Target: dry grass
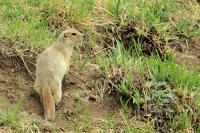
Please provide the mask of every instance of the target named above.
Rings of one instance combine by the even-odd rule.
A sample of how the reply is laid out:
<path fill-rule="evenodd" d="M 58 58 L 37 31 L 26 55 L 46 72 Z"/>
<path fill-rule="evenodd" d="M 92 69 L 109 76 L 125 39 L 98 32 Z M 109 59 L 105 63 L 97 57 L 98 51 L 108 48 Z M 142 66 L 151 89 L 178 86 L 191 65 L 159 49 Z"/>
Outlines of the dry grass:
<path fill-rule="evenodd" d="M 199 126 L 200 116 L 200 104 L 199 93 L 200 83 L 199 72 L 193 68 L 188 70 L 185 65 L 176 64 L 174 52 L 170 47 L 173 44 L 187 46 L 191 44 L 185 44 L 191 40 L 199 39 L 200 33 L 200 27 L 199 22 L 200 12 L 199 5 L 196 1 L 181 0 L 183 1 L 167 0 L 160 1 L 156 0 L 145 1 L 137 0 L 87 0 L 83 2 L 79 0 L 68 0 L 50 1 L 46 0 L 42 1 L 9 0 L 0 2 L 0 46 L 2 56 L 9 58 L 19 56 L 29 73 L 34 79 L 34 73 L 29 70 L 34 67 L 35 60 L 38 54 L 52 43 L 60 32 L 68 27 L 73 27 L 80 30 L 86 29 L 90 37 L 89 42 L 77 48 L 72 60 L 73 64 L 77 65 L 79 73 L 89 64 L 95 64 L 99 65 L 104 76 L 104 82 L 100 81 L 96 83 L 97 93 L 103 99 L 105 93 L 110 92 L 122 98 L 122 104 L 125 111 L 125 120 L 126 124 L 123 131 L 130 132 L 141 132 L 130 125 L 131 118 L 136 117 L 140 120 L 150 123 L 149 130 L 143 132 L 153 132 L 151 124 L 158 132 L 200 132 Z M 144 45 L 150 46 L 149 43 L 155 49 L 164 51 L 164 55 L 162 59 L 156 54 L 156 50 L 150 51 L 148 56 L 144 55 L 143 50 Z M 149 40 L 148 31 L 154 27 L 158 33 Z M 105 122 L 105 130 L 113 128 L 115 122 Z M 137 30 L 137 35 L 133 32 L 129 25 L 134 22 Z M 127 38 L 123 39 L 122 33 L 130 37 L 126 46 Z M 13 124 L 5 121 L 9 126 L 13 127 Z M 19 76 L 18 81 L 24 83 L 24 82 Z M 170 116 L 163 116 L 165 112 Z M 82 122 L 74 127 L 82 125 Z M 163 46 L 159 47 L 162 42 Z"/>

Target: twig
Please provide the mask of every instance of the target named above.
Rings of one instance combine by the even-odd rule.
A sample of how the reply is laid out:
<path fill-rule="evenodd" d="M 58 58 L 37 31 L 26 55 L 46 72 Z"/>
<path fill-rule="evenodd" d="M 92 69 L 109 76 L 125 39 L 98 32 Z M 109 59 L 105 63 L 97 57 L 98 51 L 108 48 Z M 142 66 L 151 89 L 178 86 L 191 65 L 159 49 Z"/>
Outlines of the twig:
<path fill-rule="evenodd" d="M 114 17 L 114 15 L 104 8 L 102 7 L 93 7 L 96 9 L 102 10 L 106 12 L 108 14 Z"/>
<path fill-rule="evenodd" d="M 35 79 L 32 75 L 31 71 L 30 70 L 26 64 L 22 55 L 17 52 L 18 55 L 21 59 L 25 67 L 32 78 L 34 81 Z"/>
<path fill-rule="evenodd" d="M 91 54 L 90 58 L 95 56 L 99 54 L 108 49 L 110 48 L 105 48 L 101 50 L 100 50 L 92 55 Z"/>

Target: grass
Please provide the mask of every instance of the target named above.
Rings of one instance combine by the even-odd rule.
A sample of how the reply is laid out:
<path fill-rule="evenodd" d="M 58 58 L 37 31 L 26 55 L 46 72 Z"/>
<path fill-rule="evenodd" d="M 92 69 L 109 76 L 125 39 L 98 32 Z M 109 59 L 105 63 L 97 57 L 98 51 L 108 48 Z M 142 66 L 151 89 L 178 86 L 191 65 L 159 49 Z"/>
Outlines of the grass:
<path fill-rule="evenodd" d="M 185 65 L 177 65 L 175 62 L 166 60 L 166 61 L 163 62 L 159 59 L 150 58 L 147 62 L 150 73 L 151 74 L 154 81 L 157 82 L 166 82 L 175 86 L 175 88 L 185 89 L 194 90 L 199 90 L 200 83 L 200 79 L 199 78 L 198 73 L 196 70 L 192 70 L 188 71 Z"/>
<path fill-rule="evenodd" d="M 26 1 L 20 0 L 9 0 L 0 2 L 0 46 L 5 47 L 1 42 L 5 41 L 11 49 L 2 54 L 8 57 L 19 55 L 23 55 L 25 62 L 33 62 L 29 60 L 35 59 L 37 54 L 50 45 L 61 31 L 69 26 L 79 29 L 87 29 L 90 35 L 90 41 L 88 44 L 90 47 L 102 50 L 104 52 L 94 51 L 86 54 L 88 47 L 84 47 L 84 54 L 89 56 L 78 59 L 79 53 L 75 51 L 77 57 L 73 57 L 73 63 L 78 66 L 78 73 L 82 72 L 88 64 L 97 63 L 100 67 L 105 79 L 104 84 L 109 84 L 99 87 L 97 85 L 93 91 L 97 90 L 100 96 L 103 100 L 104 93 L 108 91 L 114 91 L 120 94 L 122 98 L 121 104 L 124 111 L 124 121 L 127 125 L 123 127 L 125 132 L 143 132 L 143 130 L 135 129 L 130 122 L 133 115 L 139 119 L 143 117 L 143 107 L 148 108 L 153 107 L 157 111 L 157 115 L 166 106 L 174 111 L 171 115 L 175 116 L 169 120 L 167 129 L 156 126 L 156 117 L 149 118 L 146 122 L 152 124 L 146 132 L 153 132 L 152 127 L 158 131 L 165 130 L 173 132 L 182 132 L 191 130 L 195 132 L 200 132 L 197 121 L 200 114 L 200 102 L 199 95 L 200 81 L 199 72 L 194 68 L 188 69 L 186 64 L 176 64 L 175 57 L 172 52 L 172 58 L 163 60 L 155 56 L 151 56 L 147 57 L 143 55 L 140 48 L 136 48 L 134 52 L 124 49 L 124 42 L 116 41 L 116 48 L 110 48 L 112 44 L 108 43 L 110 50 L 105 50 L 102 45 L 108 40 L 113 40 L 121 27 L 126 25 L 132 22 L 136 22 L 139 33 L 146 35 L 148 30 L 153 26 L 157 29 L 159 33 L 163 36 L 166 47 L 170 46 L 172 40 L 179 43 L 183 44 L 192 40 L 199 39 L 200 34 L 199 21 L 199 15 L 200 13 L 199 6 L 195 1 L 155 0 L 146 1 L 136 0 L 106 0 L 102 1 L 92 0 L 85 0 L 84 2 L 79 0 L 38 1 L 30 0 Z M 21 120 L 19 116 L 12 113 L 9 107 L 3 115 L 3 122 L 7 125 L 16 130 L 20 128 Z M 79 119 L 74 128 L 78 132 L 84 121 L 90 128 L 92 121 L 87 110 L 83 115 L 86 119 Z M 103 131 L 107 132 L 116 127 L 116 121 L 108 119 L 104 124 Z M 28 84 L 19 74 L 17 81 L 23 84 Z M 20 109 L 16 108 L 15 113 L 19 115 Z M 136 39 L 132 46 L 139 45 Z M 169 106 L 177 104 L 176 109 Z M 89 133 L 89 128 L 84 130 Z M 35 127 L 34 124 L 29 128 Z M 133 111 L 130 112 L 131 107 Z M 101 84 L 100 80 L 98 83 Z"/>
<path fill-rule="evenodd" d="M 3 112 L 2 119 L 2 123 L 8 126 L 10 126 L 10 127 L 18 132 L 20 128 L 22 119 L 21 118 L 19 114 L 22 108 L 22 106 L 23 98 L 20 98 L 20 100 L 15 109 L 13 111 L 13 109 L 9 107 Z"/>
<path fill-rule="evenodd" d="M 20 84 L 24 86 L 28 84 L 28 83 L 24 77 L 20 75 L 16 77 L 16 79 L 19 83 Z"/>
<path fill-rule="evenodd" d="M 95 0 L 88 0 L 84 1 L 74 0 L 68 0 L 69 5 L 69 9 L 68 10 L 72 16 L 73 16 L 75 21 L 80 22 L 84 20 L 84 18 L 88 16 L 92 12 L 95 5 Z M 80 10 L 77 10 L 78 9 Z"/>
<path fill-rule="evenodd" d="M 142 113 L 141 106 L 148 109 L 148 106 L 152 106 L 151 100 L 155 99 L 156 103 L 155 108 L 159 110 L 166 106 L 170 106 L 172 99 L 177 98 L 177 94 L 174 92 L 182 93 L 186 92 L 187 94 L 182 96 L 181 95 L 182 99 L 179 103 L 178 108 L 182 108 L 177 110 L 172 107 L 171 109 L 178 113 L 175 118 L 170 118 L 172 123 L 170 129 L 174 131 L 183 131 L 190 127 L 189 125 L 196 127 L 193 119 L 196 119 L 200 112 L 200 107 L 195 105 L 200 101 L 198 100 L 200 83 L 200 78 L 196 70 L 188 70 L 185 65 L 176 64 L 173 59 L 171 60 L 166 60 L 162 61 L 161 59 L 154 57 L 142 57 L 140 53 L 136 53 L 139 57 L 135 56 L 135 58 L 131 56 L 129 52 L 124 49 L 121 43 L 119 43 L 117 48 L 114 53 L 109 54 L 109 56 L 105 57 L 101 57 L 99 60 L 99 64 L 109 81 L 111 85 L 114 90 L 127 98 L 128 98 L 126 105 L 131 103 L 135 106 L 135 111 L 139 118 L 142 117 L 141 111 Z M 188 103 L 187 106 L 191 106 L 188 108 L 193 108 L 195 106 L 198 111 L 191 114 L 188 109 L 184 107 L 188 100 L 184 98 L 188 94 L 195 94 L 192 96 L 195 100 L 191 103 Z M 179 120 L 183 115 L 186 119 L 183 121 L 176 121 L 177 117 Z M 163 90 L 160 90 L 160 86 L 164 87 Z M 199 127 L 195 129 L 199 132 Z M 148 80 L 145 80 L 146 76 L 148 77 Z M 144 84 L 138 86 L 137 84 Z M 147 104 L 144 107 L 143 104 Z M 196 115 L 193 117 L 191 116 Z"/>
<path fill-rule="evenodd" d="M 24 98 L 22 97 L 19 98 L 19 102 L 15 105 L 12 105 L 8 102 L 6 98 L 2 97 L 0 99 L 0 106 L 2 103 L 3 107 L 2 114 L 0 118 L 1 126 L 6 126 L 10 127 L 13 131 L 17 133 L 22 132 L 35 132 L 40 133 L 39 125 L 36 121 L 32 121 L 32 123 L 24 123 L 24 119 L 28 119 L 29 118 L 24 118 L 22 114 L 21 113 L 23 108 Z"/>

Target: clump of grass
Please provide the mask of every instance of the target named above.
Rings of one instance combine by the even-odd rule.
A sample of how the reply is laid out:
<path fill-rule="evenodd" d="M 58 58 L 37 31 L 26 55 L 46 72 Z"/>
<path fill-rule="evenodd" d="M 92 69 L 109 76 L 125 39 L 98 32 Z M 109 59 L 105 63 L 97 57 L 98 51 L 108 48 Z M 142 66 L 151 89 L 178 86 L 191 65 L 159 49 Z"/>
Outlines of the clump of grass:
<path fill-rule="evenodd" d="M 141 10 L 141 14 L 143 11 L 143 17 L 145 17 L 151 25 L 160 24 L 165 21 L 166 21 L 171 17 L 172 17 L 174 13 L 177 9 L 177 7 L 179 7 L 177 2 L 173 0 L 164 0 L 162 1 L 156 1 L 146 2 L 144 1 L 139 3 L 139 6 Z"/>
<path fill-rule="evenodd" d="M 108 0 L 107 7 L 108 11 L 112 14 L 114 15 L 112 16 L 115 16 L 118 20 L 120 18 L 122 11 L 123 5 L 122 7 L 123 2 L 120 0 L 110 0 L 109 2 Z"/>
<path fill-rule="evenodd" d="M 192 120 L 190 116 L 189 117 L 186 111 L 182 114 L 180 115 L 175 115 L 175 116 L 172 122 L 172 128 L 175 130 L 180 132 L 181 131 L 192 131 L 192 127 L 191 126 Z"/>
<path fill-rule="evenodd" d="M 90 107 L 87 106 L 87 107 L 82 108 L 81 103 L 82 105 L 84 101 L 82 100 L 80 95 L 82 95 L 80 91 L 77 91 L 77 99 L 78 97 L 77 105 L 74 112 L 73 111 L 73 115 L 70 117 L 74 117 L 74 120 L 76 120 L 72 122 L 68 125 L 66 125 L 66 128 L 72 130 L 74 131 L 72 132 L 80 132 L 84 130 L 86 132 L 90 132 L 92 127 L 93 120 L 91 116 L 91 112 Z M 66 110 L 66 114 L 68 112 L 70 112 Z"/>
<path fill-rule="evenodd" d="M 194 70 L 188 70 L 185 65 L 178 65 L 173 61 L 165 60 L 164 62 L 159 59 L 151 58 L 148 60 L 147 61 L 147 65 L 152 78 L 156 82 L 165 82 L 172 85 L 176 88 L 187 89 L 192 91 L 193 90 L 198 90 L 198 89 L 200 86 L 200 79 L 198 75 L 198 72 Z"/>
<path fill-rule="evenodd" d="M 79 74 L 87 65 L 88 63 L 89 65 L 90 60 L 89 62 L 89 58 L 85 58 L 87 59 L 79 60 L 78 70 Z"/>
<path fill-rule="evenodd" d="M 18 83 L 24 86 L 28 84 L 27 80 L 21 75 L 18 75 L 16 78 L 17 82 L 20 82 Z"/>
<path fill-rule="evenodd" d="M 68 0 L 68 12 L 71 14 L 75 21 L 80 22 L 84 20 L 92 11 L 95 5 L 95 0 L 87 0 L 83 1 L 75 0 Z"/>
<path fill-rule="evenodd" d="M 22 131 L 25 132 L 29 132 L 40 133 L 41 131 L 39 128 L 39 124 L 35 121 L 33 121 L 33 122 L 25 127 L 24 127 Z"/>
<path fill-rule="evenodd" d="M 3 112 L 2 119 L 3 124 L 4 124 L 11 127 L 13 130 L 18 131 L 20 130 L 21 122 L 22 120 L 20 114 L 19 114 L 21 111 L 22 110 L 23 98 L 21 97 L 18 104 L 17 105 L 15 109 L 9 107 Z"/>
<path fill-rule="evenodd" d="M 4 108 L 3 109 L 1 113 L 0 112 L 0 117 L 1 121 L 0 126 L 9 126 L 13 131 L 17 133 L 20 132 L 35 132 L 39 133 L 41 132 L 38 126 L 39 122 L 38 124 L 36 121 L 34 121 L 31 123 L 24 123 L 24 119 L 21 115 L 20 112 L 21 114 L 24 99 L 22 98 L 24 97 L 20 97 L 19 102 L 14 106 L 10 105 L 6 99 L 7 98 L 1 97 L 0 98 L 0 106 Z"/>
<path fill-rule="evenodd" d="M 192 19 L 190 15 L 188 18 L 184 19 L 175 25 L 171 33 L 169 34 L 176 36 L 178 36 L 180 40 L 185 38 L 186 39 L 195 39 L 199 37 L 200 35 L 200 29 L 197 27 L 199 27 L 198 25 L 198 21 L 195 21 L 195 20 L 191 22 L 189 21 Z"/>
<path fill-rule="evenodd" d="M 132 113 L 130 107 L 130 103 L 129 103 L 131 99 L 130 97 L 127 101 L 125 101 L 122 99 L 120 99 L 121 104 L 123 108 L 123 113 L 122 111 L 123 118 L 125 122 L 125 126 L 126 125 L 124 129 L 124 132 L 128 132 L 141 133 L 151 133 L 155 132 L 154 127 L 153 129 L 153 124 L 151 122 L 147 122 L 145 126 L 144 127 L 144 124 L 142 128 L 138 127 L 140 128 L 137 128 L 137 124 L 133 123 L 131 120 L 132 115 L 130 114 Z"/>

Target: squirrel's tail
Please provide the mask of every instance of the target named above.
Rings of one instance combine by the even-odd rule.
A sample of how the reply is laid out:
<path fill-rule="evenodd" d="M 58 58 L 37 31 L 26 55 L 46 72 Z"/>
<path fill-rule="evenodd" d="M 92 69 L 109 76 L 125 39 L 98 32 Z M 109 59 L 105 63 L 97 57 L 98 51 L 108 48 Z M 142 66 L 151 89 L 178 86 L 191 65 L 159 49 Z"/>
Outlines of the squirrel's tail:
<path fill-rule="evenodd" d="M 42 90 L 42 99 L 44 107 L 45 115 L 45 119 L 49 120 L 50 121 L 54 121 L 55 117 L 55 105 L 53 97 L 49 88 L 45 88 L 43 89 Z"/>

